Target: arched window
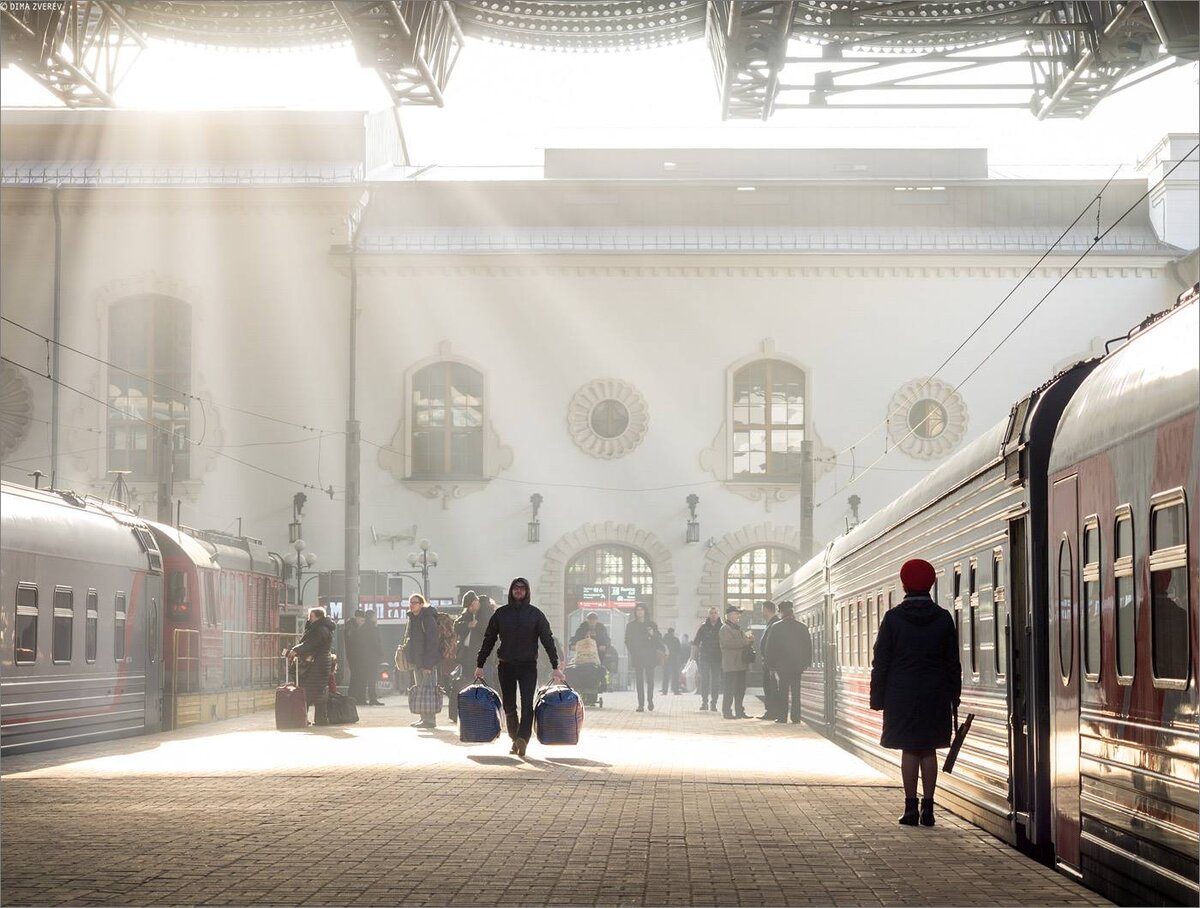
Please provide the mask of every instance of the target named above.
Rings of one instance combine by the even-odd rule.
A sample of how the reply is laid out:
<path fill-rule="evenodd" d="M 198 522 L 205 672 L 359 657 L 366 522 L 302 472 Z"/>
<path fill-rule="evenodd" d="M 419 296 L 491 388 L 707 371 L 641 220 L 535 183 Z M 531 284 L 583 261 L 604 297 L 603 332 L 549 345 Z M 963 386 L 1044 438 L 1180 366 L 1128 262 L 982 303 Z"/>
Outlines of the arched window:
<path fill-rule="evenodd" d="M 411 423 L 412 427 L 412 457 L 410 477 L 415 479 L 480 477 L 483 473 L 484 423 L 484 381 L 481 373 L 467 365 L 452 361 L 442 361 L 430 365 L 416 372 L 412 381 Z"/>
<path fill-rule="evenodd" d="M 118 301 L 109 311 L 108 359 L 115 366 L 108 369 L 108 470 L 129 470 L 131 480 L 153 480 L 159 477 L 161 454 L 171 452 L 175 480 L 189 478 L 190 403 L 187 396 L 191 387 L 191 312 L 188 303 L 167 297 L 144 296 Z"/>
<path fill-rule="evenodd" d="M 727 605 L 734 605 L 751 614 L 742 616 L 742 626 L 747 627 L 752 623 L 762 623 L 763 619 L 760 602 L 770 598 L 770 590 L 774 584 L 786 578 L 799 567 L 800 558 L 798 553 L 789 549 L 777 547 L 762 547 L 748 550 L 737 556 L 726 568 L 725 599 Z"/>
<path fill-rule="evenodd" d="M 733 375 L 732 420 L 733 479 L 788 479 L 799 481 L 801 477 L 801 446 L 805 436 L 805 375 L 796 365 L 770 358 L 755 361 L 737 370 Z"/>
<path fill-rule="evenodd" d="M 634 607 L 644 605 L 650 618 L 654 619 L 654 580 L 652 565 L 639 550 L 616 543 L 607 543 L 584 549 L 567 564 L 564 588 L 565 595 L 566 634 L 571 635 L 590 611 L 596 611 L 606 628 L 616 650 L 624 656 L 624 633 L 627 622 L 632 619 Z"/>

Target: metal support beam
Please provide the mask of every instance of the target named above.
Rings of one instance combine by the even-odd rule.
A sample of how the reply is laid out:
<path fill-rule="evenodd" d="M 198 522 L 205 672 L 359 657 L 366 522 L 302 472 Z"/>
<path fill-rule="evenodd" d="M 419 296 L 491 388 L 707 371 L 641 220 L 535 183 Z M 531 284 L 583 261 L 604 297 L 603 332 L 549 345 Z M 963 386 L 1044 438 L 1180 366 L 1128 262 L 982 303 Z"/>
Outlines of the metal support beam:
<path fill-rule="evenodd" d="M 765 120 L 771 115 L 779 88 L 779 75 L 785 64 L 787 47 L 795 13 L 793 2 L 746 2 L 742 0 L 710 0 L 706 33 L 717 76 L 722 118 L 755 118 Z"/>
<path fill-rule="evenodd" d="M 0 31 L 4 35 L 0 47 L 3 65 L 16 65 L 33 77 L 70 108 L 115 106 L 114 92 L 145 46 L 145 40 L 117 9 L 115 4 L 101 0 L 66 0 L 58 3 L 0 4 Z"/>
<path fill-rule="evenodd" d="M 463 36 L 452 3 L 447 0 L 424 2 L 420 0 L 379 0 L 375 3 L 356 0 L 336 0 L 333 4 L 348 29 L 360 63 L 378 71 L 395 104 L 444 106 L 444 91 L 463 45 Z"/>

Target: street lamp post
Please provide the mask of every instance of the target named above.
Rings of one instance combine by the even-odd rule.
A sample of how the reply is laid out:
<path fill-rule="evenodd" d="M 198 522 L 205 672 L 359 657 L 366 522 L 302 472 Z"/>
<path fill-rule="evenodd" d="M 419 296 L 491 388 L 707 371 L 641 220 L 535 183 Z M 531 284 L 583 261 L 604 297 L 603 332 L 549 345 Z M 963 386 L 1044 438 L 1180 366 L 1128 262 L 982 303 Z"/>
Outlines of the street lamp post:
<path fill-rule="evenodd" d="M 407 556 L 408 563 L 415 569 L 419 569 L 422 577 L 422 593 L 428 600 L 428 592 L 429 568 L 438 566 L 438 556 L 436 552 L 430 551 L 430 543 L 428 539 L 421 539 L 419 543 L 420 551 L 411 553 Z"/>
<path fill-rule="evenodd" d="M 302 577 L 305 567 L 310 568 L 316 563 L 317 559 L 314 553 L 305 551 L 305 543 L 303 539 L 297 538 L 293 541 L 294 553 L 288 553 L 285 557 L 285 561 L 295 569 L 297 604 L 303 614 L 303 581 Z"/>

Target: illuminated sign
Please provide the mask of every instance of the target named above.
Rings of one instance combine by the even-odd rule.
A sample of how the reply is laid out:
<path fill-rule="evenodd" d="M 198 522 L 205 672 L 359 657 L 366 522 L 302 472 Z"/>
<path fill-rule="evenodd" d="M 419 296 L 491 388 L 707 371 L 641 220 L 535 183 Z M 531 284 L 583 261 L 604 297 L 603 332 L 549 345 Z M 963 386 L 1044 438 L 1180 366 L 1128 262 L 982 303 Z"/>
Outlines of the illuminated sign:
<path fill-rule="evenodd" d="M 630 586 L 604 585 L 582 586 L 577 604 L 580 609 L 592 608 L 610 608 L 633 609 L 638 603 L 638 588 Z"/>

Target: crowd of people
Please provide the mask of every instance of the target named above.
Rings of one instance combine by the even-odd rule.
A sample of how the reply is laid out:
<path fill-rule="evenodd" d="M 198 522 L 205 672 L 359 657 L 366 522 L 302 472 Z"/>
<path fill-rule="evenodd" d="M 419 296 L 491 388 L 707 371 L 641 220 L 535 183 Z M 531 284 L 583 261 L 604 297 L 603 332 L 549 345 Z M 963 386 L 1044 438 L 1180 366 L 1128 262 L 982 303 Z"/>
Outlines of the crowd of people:
<path fill-rule="evenodd" d="M 932 564 L 917 558 L 906 562 L 899 573 L 906 598 L 883 616 L 874 648 L 870 689 L 870 708 L 883 711 L 881 746 L 900 750 L 905 807 L 901 825 L 934 825 L 934 796 L 937 776 L 936 749 L 949 746 L 962 687 L 954 619 L 928 595 L 937 577 Z M 553 682 L 565 680 L 559 664 L 560 647 L 543 612 L 531 604 L 529 582 L 520 576 L 511 582 L 506 603 L 497 609 L 488 597 L 466 592 L 457 620 L 437 612 L 420 593 L 410 596 L 407 632 L 396 656 L 396 669 L 411 671 L 416 689 L 443 690 L 450 705 L 450 720 L 456 721 L 454 706 L 461 680 L 471 673 L 475 681 L 499 687 L 513 754 L 523 756 L 532 733 L 534 696 L 539 682 L 539 660 L 543 656 Z M 744 705 L 748 670 L 757 658 L 762 660 L 764 712 L 759 718 L 781 723 L 801 723 L 801 678 L 814 661 L 810 630 L 796 618 L 793 602 L 761 602 L 765 628 L 756 652 L 753 635 L 741 627 L 742 609 L 729 605 L 723 619 L 713 607 L 688 644 L 670 628 L 664 636 L 643 605 L 636 605 L 623 638 L 637 693 L 637 712 L 654 711 L 655 669 L 663 667 L 661 694 L 681 691 L 682 658 L 689 653 L 695 662 L 700 711 L 716 711 L 719 697 L 724 720 L 749 718 Z M 302 639 L 285 654 L 298 665 L 298 684 L 303 687 L 317 725 L 329 725 L 328 700 L 334 666 L 332 647 L 336 626 L 320 607 L 310 610 Z M 383 652 L 375 613 L 359 609 L 343 629 L 350 672 L 349 696 L 359 704 L 378 705 L 375 674 Z M 572 636 L 573 666 L 596 666 L 604 676 L 617 657 L 608 630 L 591 611 Z M 439 696 L 426 698 L 415 728 L 436 728 Z M 917 802 L 917 780 L 922 781 L 922 798 Z"/>

